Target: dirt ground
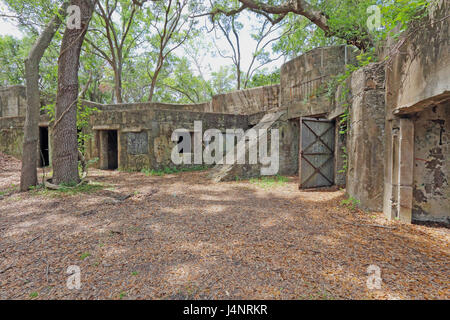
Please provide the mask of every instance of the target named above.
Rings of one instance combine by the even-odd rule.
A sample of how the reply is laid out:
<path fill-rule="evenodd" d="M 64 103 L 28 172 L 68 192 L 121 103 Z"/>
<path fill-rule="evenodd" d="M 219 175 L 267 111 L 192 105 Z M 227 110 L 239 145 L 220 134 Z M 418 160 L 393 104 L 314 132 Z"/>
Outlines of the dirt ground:
<path fill-rule="evenodd" d="M 37 191 L 18 193 L 20 163 L 12 158 L 0 156 L 0 299 L 450 299 L 449 229 L 405 224 L 395 221 L 386 221 L 380 213 L 368 213 L 344 207 L 340 201 L 345 198 L 342 190 L 298 191 L 296 178 L 292 177 L 287 183 L 267 186 L 248 181 L 212 184 L 206 178 L 207 172 L 184 173 L 161 176 L 147 176 L 143 174 L 92 170 L 89 177 L 91 181 L 102 185 L 100 189 L 72 195 L 63 193 Z M 67 289 L 68 267 L 74 265 L 80 268 L 81 289 Z M 375 277 L 367 270 L 370 265 L 378 266 L 381 273 L 381 289 L 368 289 L 367 281 Z"/>

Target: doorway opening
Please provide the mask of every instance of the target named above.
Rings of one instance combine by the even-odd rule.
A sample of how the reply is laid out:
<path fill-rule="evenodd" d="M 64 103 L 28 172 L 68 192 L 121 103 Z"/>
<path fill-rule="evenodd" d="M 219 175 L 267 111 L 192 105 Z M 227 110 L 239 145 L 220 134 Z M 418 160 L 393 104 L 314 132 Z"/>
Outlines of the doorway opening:
<path fill-rule="evenodd" d="M 48 127 L 39 127 L 39 166 L 40 168 L 49 166 L 49 140 Z"/>
<path fill-rule="evenodd" d="M 114 170 L 118 169 L 118 135 L 117 130 L 108 130 L 107 132 L 106 130 L 107 138 L 107 169 L 110 170 Z"/>

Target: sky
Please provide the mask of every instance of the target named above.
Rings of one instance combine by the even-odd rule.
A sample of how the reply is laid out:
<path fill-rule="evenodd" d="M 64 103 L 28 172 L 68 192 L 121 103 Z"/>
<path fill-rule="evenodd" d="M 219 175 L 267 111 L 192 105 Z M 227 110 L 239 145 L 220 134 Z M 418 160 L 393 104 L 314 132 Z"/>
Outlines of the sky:
<path fill-rule="evenodd" d="M 240 22 L 242 22 L 244 26 L 240 33 L 241 40 L 242 70 L 246 71 L 252 59 L 252 53 L 256 45 L 256 41 L 250 37 L 252 20 L 250 16 L 244 13 L 240 18 Z M 210 77 L 208 65 L 211 72 L 215 72 L 219 70 L 221 66 L 231 65 L 233 61 L 223 58 L 217 54 L 213 55 L 210 54 L 206 55 L 202 64 L 205 68 L 204 72 L 206 77 Z M 0 36 L 9 35 L 19 38 L 23 36 L 17 25 L 13 19 L 0 18 Z M 229 50 L 228 42 L 223 37 L 216 40 L 217 46 L 222 49 Z M 280 67 L 284 60 L 280 59 L 267 65 L 266 68 L 272 71 Z M 7 9 L 3 2 L 0 0 L 0 13 L 12 14 Z M 209 41 L 208 40 L 212 41 L 215 32 L 205 33 L 204 40 Z M 201 20 L 202 25 L 207 25 L 210 29 L 211 25 L 206 17 L 203 22 Z M 181 48 L 176 51 L 176 55 L 183 56 L 183 48 Z M 213 45 L 212 50 L 217 51 Z"/>
<path fill-rule="evenodd" d="M 9 35 L 20 38 L 21 36 L 22 38 L 22 34 L 18 28 L 17 24 L 14 23 L 12 18 L 7 20 L 5 19 L 0 19 L 0 36 Z M 5 6 L 1 1 L 0 3 L 0 12 L 5 13 L 9 13 Z"/>

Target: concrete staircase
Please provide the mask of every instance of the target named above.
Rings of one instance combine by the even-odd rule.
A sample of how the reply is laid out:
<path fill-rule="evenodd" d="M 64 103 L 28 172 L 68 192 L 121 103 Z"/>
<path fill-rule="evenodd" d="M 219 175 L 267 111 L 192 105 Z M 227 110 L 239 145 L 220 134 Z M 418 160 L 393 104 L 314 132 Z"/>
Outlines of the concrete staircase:
<path fill-rule="evenodd" d="M 210 179 L 215 182 L 235 180 L 236 177 L 243 178 L 249 178 L 259 176 L 259 171 L 262 164 L 238 164 L 237 160 L 234 164 L 224 164 L 216 165 L 212 170 L 210 174 Z M 258 136 L 258 140 L 264 135 L 266 135 L 268 131 L 287 111 L 277 111 L 279 112 L 274 112 L 264 115 L 262 119 L 253 127 L 250 129 L 256 130 Z M 241 154 L 245 157 L 248 153 L 248 150 L 255 146 L 258 142 L 251 140 L 246 143 L 239 143 L 225 155 L 223 163 L 224 163 L 228 153 L 233 153 L 237 159 L 237 155 Z M 244 136 L 239 142 L 243 142 Z M 261 129 L 265 131 L 260 132 Z M 246 148 L 244 150 L 239 148 Z"/>

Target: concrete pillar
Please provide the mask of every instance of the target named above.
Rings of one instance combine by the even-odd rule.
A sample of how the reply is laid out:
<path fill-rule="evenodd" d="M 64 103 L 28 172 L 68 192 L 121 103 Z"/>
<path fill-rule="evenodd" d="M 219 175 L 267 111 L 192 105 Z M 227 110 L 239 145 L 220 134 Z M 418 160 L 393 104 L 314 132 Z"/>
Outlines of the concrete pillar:
<path fill-rule="evenodd" d="M 387 131 L 388 135 L 386 141 L 385 181 L 384 200 L 383 210 L 385 215 L 388 219 L 398 219 L 403 222 L 411 223 L 412 217 L 413 189 L 414 155 L 414 123 L 411 119 L 405 118 L 400 119 L 394 119 L 387 122 Z"/>
<path fill-rule="evenodd" d="M 414 157 L 414 123 L 411 119 L 403 118 L 400 121 L 400 130 L 398 160 L 398 211 L 397 216 L 401 222 L 411 223 L 412 217 L 413 183 Z"/>
<path fill-rule="evenodd" d="M 108 134 L 106 130 L 100 130 L 99 133 L 99 169 L 105 170 L 108 169 Z"/>
<path fill-rule="evenodd" d="M 397 188 L 398 170 L 397 171 L 398 147 L 399 125 L 397 119 L 393 119 L 386 121 L 385 151 L 385 161 L 384 184 L 384 196 L 383 211 L 386 218 L 391 220 L 396 218 L 397 214 L 397 208 L 398 192 L 396 192 Z"/>

